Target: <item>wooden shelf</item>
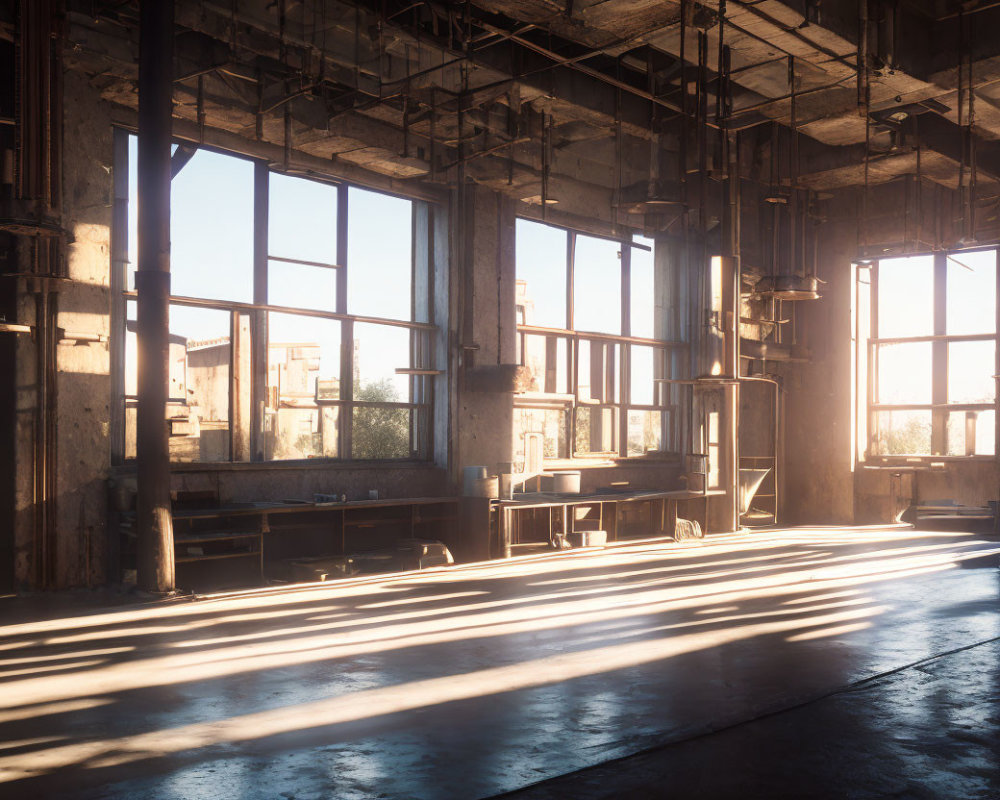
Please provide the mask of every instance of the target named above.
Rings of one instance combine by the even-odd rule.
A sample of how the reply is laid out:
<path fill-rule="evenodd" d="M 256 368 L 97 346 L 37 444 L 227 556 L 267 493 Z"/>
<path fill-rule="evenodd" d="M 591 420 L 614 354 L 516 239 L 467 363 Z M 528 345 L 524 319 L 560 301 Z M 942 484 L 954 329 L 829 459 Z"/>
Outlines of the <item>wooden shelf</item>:
<path fill-rule="evenodd" d="M 253 556 L 258 559 L 261 555 L 259 551 L 244 551 L 238 552 L 218 554 L 202 555 L 175 556 L 175 563 L 179 564 L 184 563 L 191 563 L 205 561 L 228 559 Z"/>

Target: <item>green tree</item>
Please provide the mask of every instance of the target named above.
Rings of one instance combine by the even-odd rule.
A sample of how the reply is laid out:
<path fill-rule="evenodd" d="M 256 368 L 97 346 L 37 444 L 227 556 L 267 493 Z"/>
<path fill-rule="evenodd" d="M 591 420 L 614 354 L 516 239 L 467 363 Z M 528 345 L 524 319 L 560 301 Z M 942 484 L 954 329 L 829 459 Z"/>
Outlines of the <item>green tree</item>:
<path fill-rule="evenodd" d="M 928 420 L 916 417 L 910 417 L 906 421 L 904 426 L 889 429 L 883 433 L 882 453 L 889 455 L 910 455 L 929 454 L 931 442 L 931 429 Z"/>
<path fill-rule="evenodd" d="M 356 406 L 354 410 L 352 433 L 352 445 L 353 457 L 360 459 L 376 459 L 401 458 L 410 456 L 409 410 L 402 408 L 387 408 Z M 357 391 L 355 399 L 359 401 L 387 403 L 400 401 L 390 379 L 366 383 Z"/>

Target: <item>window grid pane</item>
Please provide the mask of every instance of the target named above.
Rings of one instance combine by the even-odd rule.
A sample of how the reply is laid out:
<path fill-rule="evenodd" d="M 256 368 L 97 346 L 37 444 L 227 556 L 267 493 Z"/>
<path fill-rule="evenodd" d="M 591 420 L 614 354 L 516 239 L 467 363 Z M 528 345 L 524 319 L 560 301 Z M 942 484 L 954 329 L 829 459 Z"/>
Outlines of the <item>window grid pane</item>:
<path fill-rule="evenodd" d="M 253 302 L 256 163 L 250 159 L 200 149 L 174 180 L 172 227 L 172 289 L 176 297 L 192 297 L 219 303 L 219 309 L 171 303 L 170 398 L 171 458 L 175 461 L 208 461 L 250 458 L 250 344 L 253 337 L 264 336 L 267 357 L 264 413 L 257 435 L 263 437 L 264 458 L 368 457 L 373 451 L 360 428 L 351 453 L 341 453 L 340 429 L 382 415 L 392 436 L 388 447 L 374 458 L 428 457 L 433 377 L 396 375 L 396 367 L 429 367 L 425 333 L 395 326 L 354 325 L 355 391 L 359 403 L 345 421 L 341 388 L 341 331 L 352 323 L 297 314 L 249 312 L 235 304 Z M 267 171 L 268 249 L 264 266 L 269 305 L 332 312 L 338 307 L 338 269 L 346 271 L 346 264 L 338 264 L 337 227 L 344 223 L 354 235 L 353 261 L 356 271 L 347 313 L 408 320 L 412 319 L 415 201 Z M 125 458 L 135 458 L 137 348 L 134 298 L 125 301 L 124 363 L 121 392 Z M 125 266 L 124 291 L 134 291 L 137 254 L 137 140 L 133 135 L 120 138 L 130 160 L 129 199 L 114 224 L 127 226 L 128 251 L 111 255 Z M 341 192 L 349 192 L 355 216 L 337 204 Z M 373 385 L 389 387 L 387 396 L 365 399 Z M 241 425 L 236 440 L 231 424 Z M 424 348 L 414 356 L 414 343 Z M 561 342 L 563 360 L 568 343 Z"/>
<path fill-rule="evenodd" d="M 876 395 L 869 401 L 885 405 L 928 405 L 928 409 L 875 410 L 869 450 L 874 455 L 942 455 L 956 457 L 992 455 L 995 449 L 995 416 L 996 388 L 996 321 L 997 251 L 989 250 L 881 260 L 874 271 L 879 281 L 876 313 L 878 329 L 873 335 L 884 338 L 918 338 L 944 331 L 934 342 L 915 341 L 876 345 Z M 968 410 L 931 412 L 930 405 L 957 404 L 974 407 Z M 859 341 L 859 378 L 867 372 L 865 341 Z M 957 342 L 950 337 L 985 335 L 992 338 Z M 935 302 L 935 286 L 944 292 Z M 868 311 L 859 303 L 859 315 Z M 859 420 L 860 431 L 867 420 Z"/>

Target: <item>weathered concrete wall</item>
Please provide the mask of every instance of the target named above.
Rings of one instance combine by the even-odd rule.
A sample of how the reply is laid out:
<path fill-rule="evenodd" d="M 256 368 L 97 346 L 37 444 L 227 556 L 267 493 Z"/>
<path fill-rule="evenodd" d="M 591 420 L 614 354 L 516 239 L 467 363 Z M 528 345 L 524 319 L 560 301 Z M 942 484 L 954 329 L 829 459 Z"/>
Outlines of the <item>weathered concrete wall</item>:
<path fill-rule="evenodd" d="M 860 467 L 856 475 L 856 519 L 859 524 L 873 524 L 890 520 L 911 501 L 925 502 L 939 500 L 952 500 L 965 505 L 985 506 L 989 501 L 1000 499 L 1000 466 L 995 461 L 951 461 L 940 467 L 912 470 L 912 477 L 902 481 L 894 478 L 901 470 L 890 467 Z"/>
<path fill-rule="evenodd" d="M 852 398 L 852 326 L 851 307 L 852 285 L 851 264 L 856 255 L 856 235 L 853 225 L 832 223 L 820 229 L 818 275 L 826 283 L 821 286 L 822 299 L 799 302 L 796 309 L 797 340 L 808 349 L 811 358 L 805 363 L 794 362 L 780 365 L 785 390 L 784 423 L 785 466 L 782 517 L 788 524 L 850 524 L 854 519 L 852 432 L 851 416 Z"/>
<path fill-rule="evenodd" d="M 14 448 L 16 460 L 14 481 L 13 560 L 15 586 L 20 587 L 34 586 L 37 571 L 36 562 L 36 519 L 34 462 L 36 454 L 36 408 L 39 401 L 37 358 L 38 337 L 34 333 L 30 336 L 19 335 L 16 344 L 14 381 L 16 385 Z M 16 319 L 33 324 L 36 318 L 35 299 L 27 290 L 27 281 L 19 278 Z M 29 246 L 23 237 L 16 246 L 19 273 L 27 271 L 30 265 Z"/>
<path fill-rule="evenodd" d="M 109 440 L 110 385 L 108 344 L 110 299 L 109 290 L 112 138 L 107 106 L 85 81 L 71 71 L 64 74 L 65 109 L 62 165 L 63 219 L 68 235 L 65 257 L 65 278 L 52 284 L 58 289 L 56 325 L 68 335 L 104 338 L 101 342 L 61 340 L 55 352 L 56 432 L 55 491 L 53 502 L 56 535 L 49 545 L 49 578 L 55 588 L 95 585 L 105 581 L 106 523 L 106 479 L 110 463 Z M 17 373 L 18 396 L 16 430 L 18 454 L 15 521 L 15 580 L 20 587 L 35 587 L 40 579 L 42 547 L 36 525 L 34 458 L 37 437 L 35 409 L 42 400 L 38 393 L 37 352 L 41 340 L 37 334 L 19 339 Z M 28 285 L 22 283 L 18 319 L 35 321 L 35 296 Z M 30 243 L 22 241 L 22 258 L 29 257 Z"/>
<path fill-rule="evenodd" d="M 868 226 L 857 221 L 862 205 L 857 192 L 841 192 L 826 208 L 830 221 L 821 228 L 819 275 L 827 283 L 821 287 L 823 300 L 798 304 L 798 338 L 811 352 L 811 361 L 781 366 L 787 389 L 785 423 L 786 459 L 785 520 L 791 523 L 878 523 L 891 521 L 898 510 L 900 483 L 892 477 L 900 472 L 900 466 L 873 467 L 855 463 L 852 426 L 853 384 L 852 298 L 853 282 L 851 263 L 861 246 L 874 255 L 896 255 L 927 250 L 928 245 L 916 245 L 915 238 L 953 248 L 961 227 L 950 223 L 955 218 L 952 195 L 940 187 L 926 187 L 922 225 L 918 226 L 912 191 L 907 195 L 905 186 L 895 185 L 875 187 L 868 198 Z M 982 505 L 1000 495 L 1000 467 L 992 460 L 958 461 L 916 471 L 914 490 L 917 500 L 952 499 L 965 504 Z M 903 483 L 902 492 L 909 494 L 908 486 Z"/>
<path fill-rule="evenodd" d="M 441 405 L 436 436 L 434 465 L 281 464 L 183 465 L 173 470 L 172 491 L 214 491 L 222 502 L 310 499 L 315 492 L 346 494 L 351 498 L 364 498 L 372 488 L 384 498 L 447 495 L 456 490 L 463 465 L 485 464 L 491 473 L 512 459 L 513 392 L 472 391 L 465 378 L 467 369 L 514 365 L 516 349 L 514 227 L 516 210 L 513 201 L 487 188 L 469 185 L 462 204 L 449 212 L 454 224 L 449 246 L 455 255 L 447 302 L 447 342 L 452 393 L 449 403 Z M 108 477 L 128 480 L 132 468 L 111 468 L 110 411 L 113 395 L 108 341 L 110 317 L 110 230 L 112 214 L 112 131 L 110 110 L 85 81 L 69 73 L 66 83 L 66 137 L 64 153 L 65 222 L 73 237 L 66 253 L 68 280 L 61 289 L 58 325 L 69 331 L 103 337 L 104 341 L 58 345 L 58 525 L 55 586 L 94 585 L 117 577 L 105 573 L 109 543 L 107 527 Z M 640 488 L 677 488 L 680 466 L 653 460 L 584 469 L 584 491 L 625 480 Z M 22 586 L 34 585 L 31 470 L 19 470 L 18 578 Z M 34 372 L 28 345 L 17 383 L 24 388 L 19 399 L 19 446 L 31 449 Z M 33 316 L 31 295 L 24 295 L 22 318 Z"/>
<path fill-rule="evenodd" d="M 349 500 L 367 499 L 369 490 L 378 490 L 380 498 L 432 497 L 449 494 L 447 476 L 445 469 L 426 465 L 382 466 L 371 464 L 340 465 L 328 463 L 307 466 L 260 463 L 232 465 L 176 465 L 171 476 L 171 492 L 215 492 L 222 504 L 257 501 L 312 500 L 315 493 L 346 494 Z M 134 467 L 123 467 L 114 469 L 116 479 L 127 483 L 134 482 Z"/>
<path fill-rule="evenodd" d="M 59 293 L 58 325 L 68 332 L 100 335 L 103 342 L 77 343 L 65 341 L 57 347 L 58 401 L 58 468 L 56 581 L 59 586 L 95 585 L 104 582 L 106 535 L 106 480 L 109 468 L 109 430 L 111 397 L 109 348 L 111 184 L 112 132 L 108 107 L 80 75 L 67 71 L 65 78 L 65 123 L 63 171 L 64 222 L 72 237 L 66 256 L 67 281 Z"/>
<path fill-rule="evenodd" d="M 462 239 L 462 247 L 457 250 L 459 277 L 452 289 L 457 292 L 460 310 L 456 320 L 456 335 L 461 361 L 458 383 L 459 392 L 454 429 L 453 478 L 459 486 L 462 467 L 472 465 L 486 465 L 490 474 L 497 474 L 499 464 L 512 461 L 513 393 L 496 393 L 471 390 L 468 369 L 515 363 L 516 342 L 514 236 L 515 211 L 512 201 L 484 187 L 470 186 L 466 190 L 466 202 L 456 215 L 462 226 L 454 233 Z"/>

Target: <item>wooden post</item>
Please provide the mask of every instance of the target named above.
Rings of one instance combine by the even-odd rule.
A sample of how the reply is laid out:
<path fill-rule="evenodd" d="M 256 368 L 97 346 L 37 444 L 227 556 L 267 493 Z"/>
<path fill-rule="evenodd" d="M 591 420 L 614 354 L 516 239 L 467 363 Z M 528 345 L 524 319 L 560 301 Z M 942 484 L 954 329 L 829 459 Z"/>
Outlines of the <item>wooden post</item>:
<path fill-rule="evenodd" d="M 170 495 L 170 469 L 166 411 L 169 383 L 170 205 L 174 18 L 172 0 L 140 3 L 139 116 L 138 178 L 139 196 L 139 262 L 136 276 L 138 349 L 137 475 L 138 587 L 150 592 L 166 593 L 174 590 L 174 561 Z"/>

